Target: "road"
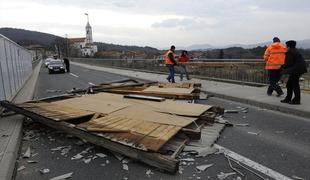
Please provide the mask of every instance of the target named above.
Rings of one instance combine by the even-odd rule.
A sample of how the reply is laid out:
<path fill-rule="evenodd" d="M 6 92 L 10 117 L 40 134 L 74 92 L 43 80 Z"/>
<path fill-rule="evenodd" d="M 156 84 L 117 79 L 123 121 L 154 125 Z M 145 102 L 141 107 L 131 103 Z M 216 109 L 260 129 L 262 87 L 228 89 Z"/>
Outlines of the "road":
<path fill-rule="evenodd" d="M 164 173 L 157 170 L 142 163 L 130 161 L 128 163 L 129 170 L 123 170 L 124 163 L 120 161 L 111 153 L 103 148 L 94 146 L 88 143 L 84 143 L 78 139 L 40 124 L 26 121 L 24 125 L 24 138 L 21 153 L 25 152 L 28 147 L 31 147 L 33 156 L 30 159 L 20 158 L 18 162 L 18 167 L 24 166 L 25 169 L 18 171 L 15 179 L 22 180 L 49 179 L 56 176 L 68 173 L 73 172 L 73 179 L 83 180 L 88 179 L 200 179 L 217 179 L 217 175 L 221 172 L 233 172 L 228 163 L 227 159 L 222 155 L 211 155 L 204 158 L 195 158 L 195 162 L 181 165 L 181 171 L 174 175 Z M 248 123 L 249 127 L 226 127 L 217 143 L 218 144 L 288 177 L 292 177 L 293 175 L 307 179 L 310 179 L 310 120 L 298 117 L 280 113 L 217 98 L 210 98 L 207 100 L 201 100 L 196 103 L 218 105 L 228 109 L 239 109 L 242 107 L 247 107 L 249 112 L 231 113 L 227 113 L 223 117 L 233 123 Z M 123 76 L 97 71 L 86 69 L 76 66 L 71 66 L 71 73 L 61 74 L 48 74 L 46 69 L 42 67 L 39 77 L 35 93 L 35 98 L 41 98 L 63 93 L 67 90 L 74 88 L 84 88 L 92 84 L 100 83 L 124 78 Z M 246 175 L 241 179 L 261 179 L 247 170 L 235 164 L 232 165 Z M 70 160 L 73 156 L 92 146 L 94 148 L 84 154 L 84 160 Z M 215 164 L 204 172 L 198 172 L 195 167 L 203 164 Z M 68 152 L 59 150 L 51 150 L 62 146 L 67 146 Z M 51 173 L 44 174 L 40 173 L 40 169 L 48 168 Z M 107 157 L 95 157 L 95 153 L 105 153 Z M 242 176 L 237 174 L 225 179 L 235 179 Z M 152 174 L 147 174 L 148 170 L 151 170 Z"/>

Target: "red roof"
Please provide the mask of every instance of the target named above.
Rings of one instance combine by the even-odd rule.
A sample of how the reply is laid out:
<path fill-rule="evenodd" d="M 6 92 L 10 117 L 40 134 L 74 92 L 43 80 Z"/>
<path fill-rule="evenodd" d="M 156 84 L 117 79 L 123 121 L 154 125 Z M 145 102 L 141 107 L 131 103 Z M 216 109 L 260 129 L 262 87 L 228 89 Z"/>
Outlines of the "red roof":
<path fill-rule="evenodd" d="M 85 42 L 86 37 L 85 39 L 85 37 L 81 38 L 69 38 L 69 41 L 73 43 L 80 42 Z"/>

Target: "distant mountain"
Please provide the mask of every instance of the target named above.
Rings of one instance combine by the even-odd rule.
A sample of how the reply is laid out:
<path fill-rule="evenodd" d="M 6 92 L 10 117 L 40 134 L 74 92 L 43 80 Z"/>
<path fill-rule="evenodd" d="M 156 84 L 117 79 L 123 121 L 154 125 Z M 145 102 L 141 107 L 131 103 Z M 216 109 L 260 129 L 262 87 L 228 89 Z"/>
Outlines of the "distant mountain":
<path fill-rule="evenodd" d="M 32 44 L 39 44 L 45 46 L 49 46 L 54 43 L 56 39 L 62 38 L 63 37 L 56 36 L 51 34 L 34 31 L 24 30 L 25 29 L 6 28 L 0 28 L 0 34 L 1 34 L 7 37 L 15 42 L 25 46 Z"/>
<path fill-rule="evenodd" d="M 224 49 L 234 47 L 240 47 L 246 49 L 250 49 L 255 48 L 260 46 L 261 47 L 267 46 L 271 44 L 273 42 L 269 41 L 271 42 L 265 42 L 254 44 L 248 44 L 250 45 L 242 44 L 234 44 L 222 46 L 213 46 L 209 44 L 199 44 L 193 45 L 186 47 L 184 47 L 184 49 L 191 50 L 202 50 L 219 49 Z M 300 48 L 306 49 L 310 49 L 310 39 L 305 39 L 307 40 L 297 40 L 297 47 Z M 283 43 L 287 41 L 285 40 L 281 41 L 283 42 Z"/>

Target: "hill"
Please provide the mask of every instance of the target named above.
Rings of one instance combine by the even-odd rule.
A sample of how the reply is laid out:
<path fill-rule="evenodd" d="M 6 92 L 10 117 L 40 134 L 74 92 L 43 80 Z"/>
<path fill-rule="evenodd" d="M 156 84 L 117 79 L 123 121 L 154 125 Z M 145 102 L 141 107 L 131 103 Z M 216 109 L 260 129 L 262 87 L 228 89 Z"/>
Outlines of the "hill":
<path fill-rule="evenodd" d="M 45 46 L 50 46 L 54 43 L 56 39 L 62 38 L 63 37 L 56 36 L 51 34 L 34 31 L 31 31 L 22 29 L 8 28 L 0 28 L 0 34 L 2 34 L 15 42 L 23 46 L 27 46 L 33 44 L 39 44 Z"/>

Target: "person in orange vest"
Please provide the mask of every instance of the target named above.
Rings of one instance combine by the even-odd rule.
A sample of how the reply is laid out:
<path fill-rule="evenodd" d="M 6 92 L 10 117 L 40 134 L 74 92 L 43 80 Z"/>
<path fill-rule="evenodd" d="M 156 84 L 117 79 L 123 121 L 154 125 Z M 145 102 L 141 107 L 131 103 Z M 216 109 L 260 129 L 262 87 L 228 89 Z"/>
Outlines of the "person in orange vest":
<path fill-rule="evenodd" d="M 174 66 L 178 64 L 177 63 L 176 59 L 177 57 L 175 53 L 175 47 L 173 44 L 170 49 L 170 51 L 169 49 L 165 55 L 165 63 L 167 68 L 169 72 L 169 76 L 167 78 L 168 81 L 172 83 L 176 83 L 175 82 L 174 76 L 175 72 Z"/>
<path fill-rule="evenodd" d="M 184 50 L 183 50 L 178 60 L 178 63 L 180 71 L 180 79 L 182 82 L 184 73 L 185 75 L 188 81 L 189 80 L 190 80 L 186 67 L 186 64 L 189 60 L 188 52 Z"/>
<path fill-rule="evenodd" d="M 285 54 L 287 50 L 285 46 L 280 43 L 280 39 L 278 37 L 274 37 L 273 40 L 273 44 L 270 45 L 266 50 L 264 54 L 264 58 L 265 62 L 266 63 L 265 68 L 268 72 L 268 74 L 269 86 L 267 91 L 267 95 L 271 96 L 273 91 L 277 91 L 277 97 L 279 97 L 284 94 L 281 88 L 278 84 L 279 79 L 280 81 L 281 76 L 281 72 L 280 67 L 284 64 L 285 60 Z"/>

